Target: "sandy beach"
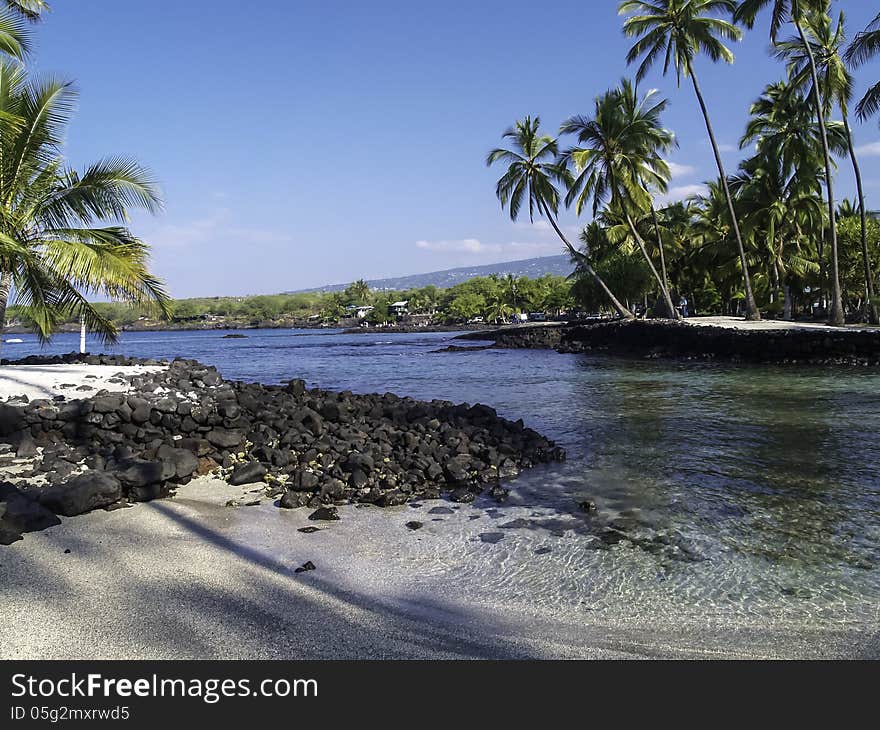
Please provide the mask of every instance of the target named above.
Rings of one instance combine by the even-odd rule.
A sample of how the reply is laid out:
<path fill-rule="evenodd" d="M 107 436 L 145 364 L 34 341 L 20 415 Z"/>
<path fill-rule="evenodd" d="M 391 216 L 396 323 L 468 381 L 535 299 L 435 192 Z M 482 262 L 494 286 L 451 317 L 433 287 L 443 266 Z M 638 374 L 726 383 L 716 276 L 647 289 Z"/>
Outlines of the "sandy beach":
<path fill-rule="evenodd" d="M 227 501 L 253 499 L 260 485 L 234 488 L 212 479 L 200 479 L 179 490 L 178 497 L 65 520 L 63 525 L 33 535 L 0 553 L 0 653 L 5 658 L 406 658 L 520 657 L 549 658 L 722 657 L 735 658 L 880 656 L 880 641 L 873 631 L 850 626 L 838 630 L 762 620 L 636 615 L 621 595 L 619 610 L 595 612 L 575 599 L 548 601 L 542 589 L 548 581 L 566 580 L 560 573 L 572 556 L 569 549 L 537 555 L 527 564 L 514 560 L 514 552 L 553 544 L 532 530 L 510 530 L 509 540 L 489 545 L 479 537 L 499 524 L 536 511 L 512 506 L 499 520 L 485 504 L 454 506 L 439 501 L 390 509 L 343 507 L 339 523 L 317 523 L 307 520 L 308 510 L 277 510 L 268 500 L 251 507 L 228 507 Z M 310 560 L 317 570 L 297 574 L 294 570 Z M 423 519 L 425 527 L 413 532 L 404 523 Z M 297 529 L 317 526 L 321 531 L 306 535 Z"/>
<path fill-rule="evenodd" d="M 714 569 L 711 563 L 683 563 L 675 567 L 682 581 L 659 581 L 655 558 L 632 546 L 614 545 L 610 550 L 583 532 L 583 517 L 568 509 L 569 499 L 541 501 L 514 492 L 504 506 L 482 496 L 470 505 L 430 499 L 399 507 L 341 506 L 339 522 L 310 522 L 311 509 L 278 510 L 260 482 L 238 487 L 204 476 L 178 489 L 175 496 L 111 511 L 98 510 L 72 518 L 0 550 L 0 655 L 4 658 L 522 658 L 825 658 L 880 657 L 876 605 L 854 611 L 865 620 L 837 622 L 827 607 L 815 612 L 810 600 L 768 598 L 766 604 L 713 606 L 692 593 L 691 579 Z M 162 368 L 69 365 L 2 368 L 2 398 L 25 392 L 31 397 L 83 397 L 79 385 L 123 391 L 127 383 L 115 376 Z M 548 472 L 541 493 L 553 494 L 552 472 Z M 719 574 L 719 580 L 735 583 L 747 577 Z M 316 569 L 296 572 L 309 561 Z"/>
<path fill-rule="evenodd" d="M 163 371 L 164 366 L 142 366 L 87 365 L 65 364 L 63 365 L 5 365 L 0 368 L 0 401 L 22 395 L 31 400 L 41 398 L 52 398 L 62 394 L 68 399 L 85 398 L 99 390 L 107 390 L 113 392 L 127 392 L 130 388 L 130 384 L 122 378 L 142 373 Z M 78 388 L 87 388 L 90 390 L 78 390 Z"/>

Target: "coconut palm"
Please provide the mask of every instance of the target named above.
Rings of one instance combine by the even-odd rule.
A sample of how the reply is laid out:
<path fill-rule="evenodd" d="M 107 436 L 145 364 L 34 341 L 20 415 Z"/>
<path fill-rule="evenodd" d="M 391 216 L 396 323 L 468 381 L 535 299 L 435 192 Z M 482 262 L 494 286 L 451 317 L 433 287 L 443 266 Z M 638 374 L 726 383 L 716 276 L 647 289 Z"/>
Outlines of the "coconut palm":
<path fill-rule="evenodd" d="M 632 238 L 644 256 L 657 283 L 670 317 L 678 318 L 665 279 L 658 273 L 632 217 L 654 208 L 650 189 L 666 190 L 670 176 L 669 167 L 659 153 L 672 148 L 674 136 L 660 125 L 660 116 L 669 102 L 655 99 L 653 90 L 640 99 L 637 88 L 627 79 L 618 87 L 595 99 L 594 117 L 574 116 L 562 124 L 561 133 L 575 135 L 578 146 L 567 149 L 560 160 L 574 170 L 566 199 L 567 206 L 574 204 L 579 215 L 587 202 L 592 205 L 593 217 L 606 204 L 621 214 Z"/>
<path fill-rule="evenodd" d="M 43 0 L 4 0 L 5 6 L 11 11 L 31 21 L 36 21 L 40 19 L 42 13 L 49 10 L 49 4 Z"/>
<path fill-rule="evenodd" d="M 77 314 L 106 341 L 113 341 L 117 334 L 116 326 L 85 299 L 87 294 L 95 294 L 158 310 L 164 316 L 170 315 L 169 301 L 162 284 L 148 270 L 148 247 L 124 226 L 129 209 L 137 207 L 155 212 L 161 205 L 155 182 L 143 168 L 126 158 L 109 158 L 93 164 L 81 173 L 66 167 L 59 151 L 76 97 L 69 83 L 53 79 L 38 83 L 29 81 L 25 71 L 16 62 L 0 60 L 0 261 L 0 324 L 4 323 L 8 301 L 18 304 L 34 323 L 35 330 L 42 339 L 49 338 L 60 319 Z"/>
<path fill-rule="evenodd" d="M 347 287 L 346 293 L 350 296 L 354 303 L 366 304 L 369 300 L 371 290 L 369 285 L 364 279 L 359 279 Z"/>
<path fill-rule="evenodd" d="M 769 84 L 750 108 L 750 117 L 743 137 L 740 142 L 740 149 L 754 142 L 764 154 L 778 157 L 786 175 L 797 174 L 799 166 L 805 163 L 809 164 L 810 176 L 814 173 L 812 161 L 817 154 L 821 156 L 822 150 L 819 144 L 819 126 L 809 104 L 801 94 L 796 84 L 782 81 Z M 844 154 L 847 150 L 847 133 L 843 124 L 831 121 L 827 123 L 829 145 L 835 153 Z"/>
<path fill-rule="evenodd" d="M 24 60 L 29 50 L 30 34 L 24 21 L 34 22 L 40 19 L 41 13 L 48 10 L 48 4 L 42 0 L 3 0 L 0 4 L 0 52 L 18 60 Z"/>
<path fill-rule="evenodd" d="M 849 199 L 845 198 L 838 203 L 837 215 L 838 219 L 850 217 L 856 217 L 860 215 L 860 209 L 859 202 L 854 199 Z M 880 220 L 880 211 L 874 210 L 867 210 L 866 215 L 867 219 Z"/>
<path fill-rule="evenodd" d="M 747 27 L 752 28 L 759 12 L 766 7 L 772 6 L 770 30 L 771 41 L 775 43 L 780 29 L 788 21 L 793 23 L 797 31 L 799 39 L 806 54 L 812 85 L 811 95 L 819 125 L 820 137 L 822 144 L 825 172 L 825 182 L 829 214 L 828 229 L 831 246 L 831 282 L 832 288 L 829 324 L 842 326 L 845 322 L 840 281 L 831 153 L 829 145 L 826 124 L 827 118 L 823 104 L 816 60 L 812 46 L 806 36 L 804 28 L 810 13 L 822 12 L 825 0 L 744 0 L 735 11 L 734 19 L 744 23 Z"/>
<path fill-rule="evenodd" d="M 805 35 L 813 53 L 819 71 L 820 89 L 826 116 L 830 114 L 832 105 L 836 103 L 841 113 L 846 136 L 847 151 L 853 167 L 859 204 L 860 230 L 860 240 L 866 292 L 866 311 L 869 321 L 875 324 L 880 323 L 880 318 L 874 300 L 873 268 L 870 261 L 867 239 L 867 215 L 865 209 L 865 197 L 861 173 L 849 120 L 849 106 L 853 91 L 853 79 L 842 57 L 842 50 L 846 41 L 844 24 L 845 16 L 841 10 L 835 29 L 828 13 L 831 4 L 827 0 L 822 10 L 807 17 L 805 24 Z M 789 75 L 794 84 L 803 87 L 811 84 L 809 57 L 804 46 L 797 37 L 777 44 L 777 56 L 787 59 Z"/>
<path fill-rule="evenodd" d="M 819 267 L 810 255 L 809 242 L 820 238 L 824 223 L 822 200 L 818 193 L 821 174 L 821 155 L 815 151 L 806 159 L 799 162 L 798 174 L 791 174 L 782 157 L 769 148 L 759 150 L 758 154 L 742 163 L 740 173 L 731 181 L 731 189 L 737 197 L 738 207 L 743 216 L 743 231 L 768 262 L 772 289 L 771 301 L 778 301 L 780 288 L 784 290 L 784 318 L 791 319 L 791 277 L 818 273 Z"/>
<path fill-rule="evenodd" d="M 503 208 L 508 208 L 511 219 L 515 221 L 518 217 L 523 203 L 528 202 L 529 221 L 534 221 L 536 213 L 545 217 L 564 244 L 570 255 L 579 260 L 583 255 L 573 247 L 562 231 L 557 220 L 560 197 L 557 183 L 568 185 L 570 181 L 570 174 L 565 166 L 557 163 L 558 145 L 556 140 L 540 132 L 540 117 L 533 118 L 528 116 L 503 133 L 503 139 L 510 141 L 513 149 L 496 148 L 489 153 L 486 161 L 487 167 L 501 161 L 508 164 L 507 172 L 497 181 L 496 194 Z M 618 300 L 592 266 L 588 260 L 583 260 L 583 267 L 605 294 L 613 307 L 622 318 L 633 318 L 632 313 Z"/>
<path fill-rule="evenodd" d="M 844 55 L 844 60 L 855 67 L 862 65 L 877 55 L 880 50 L 880 12 L 863 31 L 858 33 Z M 869 88 L 856 107 L 856 111 L 860 119 L 865 120 L 880 110 L 880 81 Z"/>
<path fill-rule="evenodd" d="M 682 76 L 691 80 L 705 123 L 719 173 L 719 179 L 726 197 L 740 259 L 744 286 L 747 318 L 757 320 L 760 316 L 752 290 L 745 252 L 732 198 L 727 187 L 727 177 L 704 98 L 694 67 L 694 60 L 699 53 L 704 53 L 713 61 L 733 62 L 733 54 L 721 40 L 740 40 L 741 32 L 735 25 L 716 15 L 718 12 L 731 14 L 737 6 L 735 0 L 625 0 L 619 4 L 619 14 L 634 14 L 625 21 L 623 29 L 626 36 L 639 38 L 628 52 L 627 62 L 631 64 L 642 58 L 636 78 L 641 79 L 662 56 L 664 76 L 673 65 L 680 85 Z"/>

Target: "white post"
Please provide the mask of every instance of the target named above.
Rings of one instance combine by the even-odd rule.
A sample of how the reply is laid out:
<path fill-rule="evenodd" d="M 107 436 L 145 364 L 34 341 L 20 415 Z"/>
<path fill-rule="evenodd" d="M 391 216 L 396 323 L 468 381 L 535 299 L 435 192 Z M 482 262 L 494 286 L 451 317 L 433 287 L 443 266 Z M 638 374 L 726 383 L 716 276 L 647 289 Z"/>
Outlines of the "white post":
<path fill-rule="evenodd" d="M 80 331 L 80 353 L 85 355 L 86 349 L 86 331 L 85 316 L 81 314 L 80 321 L 81 328 Z"/>

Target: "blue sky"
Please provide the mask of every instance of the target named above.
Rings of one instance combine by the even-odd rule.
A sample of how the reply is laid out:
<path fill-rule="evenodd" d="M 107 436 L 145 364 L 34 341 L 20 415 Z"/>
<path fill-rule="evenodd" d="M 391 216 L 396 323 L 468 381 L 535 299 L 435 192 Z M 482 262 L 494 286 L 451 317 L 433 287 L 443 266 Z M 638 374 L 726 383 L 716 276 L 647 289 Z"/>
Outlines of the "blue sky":
<path fill-rule="evenodd" d="M 79 110 L 69 133 L 67 153 L 76 167 L 108 154 L 128 153 L 150 167 L 161 182 L 167 207 L 160 217 L 135 217 L 134 231 L 154 245 L 154 267 L 176 297 L 278 292 L 364 277 L 373 278 L 559 253 L 561 246 L 544 224 L 510 223 L 493 194 L 499 170 L 485 168 L 482 160 L 507 126 L 526 114 L 539 115 L 549 132 L 570 114 L 590 112 L 593 98 L 628 73 L 624 58 L 629 42 L 621 34 L 616 0 L 560 0 L 546 7 L 516 0 L 325 2 L 213 0 L 122 2 L 118 0 L 54 0 L 53 11 L 37 29 L 32 68 L 74 79 L 81 93 Z M 697 68 L 729 170 L 735 169 L 748 106 L 768 81 L 781 78 L 784 68 L 769 58 L 765 24 L 734 46 L 738 62 L 733 67 L 700 61 Z M 685 196 L 714 175 L 714 165 L 692 89 L 656 74 L 645 80 L 643 88 L 657 87 L 673 102 L 664 122 L 679 138 L 672 195 Z M 855 127 L 869 203 L 880 208 L 880 133 L 876 121 Z M 850 35 L 863 27 L 877 11 L 871 2 L 843 0 Z M 841 161 L 837 195 L 854 195 L 851 168 Z M 878 75 L 876 63 L 857 74 L 859 92 Z M 569 214 L 563 222 L 574 230 L 578 222 Z"/>

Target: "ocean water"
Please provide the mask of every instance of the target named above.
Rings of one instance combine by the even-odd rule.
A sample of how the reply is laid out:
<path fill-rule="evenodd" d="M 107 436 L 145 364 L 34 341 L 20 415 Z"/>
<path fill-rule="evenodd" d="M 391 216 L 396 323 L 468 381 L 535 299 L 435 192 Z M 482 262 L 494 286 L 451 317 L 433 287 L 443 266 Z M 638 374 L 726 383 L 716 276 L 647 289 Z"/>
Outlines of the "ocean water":
<path fill-rule="evenodd" d="M 437 352 L 453 340 L 450 333 L 403 334 L 270 330 L 242 332 L 244 339 L 223 339 L 224 331 L 127 333 L 112 351 L 140 357 L 188 357 L 216 365 L 226 378 L 276 383 L 297 377 L 325 388 L 486 403 L 510 419 L 520 418 L 567 449 L 568 461 L 530 470 L 511 483 L 510 507 L 476 503 L 498 526 L 486 533 L 483 561 L 458 561 L 456 578 L 500 603 L 527 602 L 551 611 L 572 607 L 654 621 L 686 614 L 726 621 L 797 621 L 814 626 L 880 626 L 880 371 L 868 369 L 779 368 L 632 360 L 525 350 Z M 62 335 L 42 351 L 31 335 L 21 344 L 4 344 L 3 356 L 68 352 L 78 347 L 77 335 Z M 455 555 L 454 534 L 436 560 L 436 570 Z M 576 505 L 587 498 L 595 502 L 599 512 L 588 517 Z M 462 544 L 462 555 L 474 548 Z"/>

